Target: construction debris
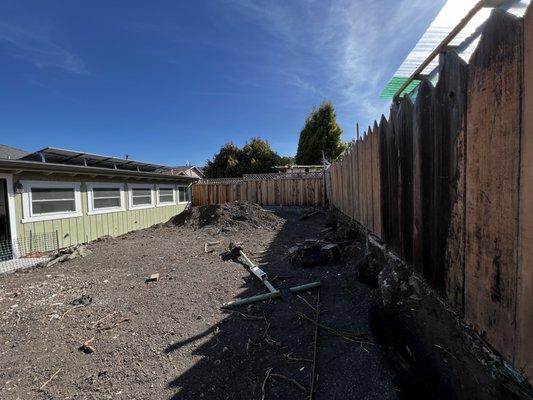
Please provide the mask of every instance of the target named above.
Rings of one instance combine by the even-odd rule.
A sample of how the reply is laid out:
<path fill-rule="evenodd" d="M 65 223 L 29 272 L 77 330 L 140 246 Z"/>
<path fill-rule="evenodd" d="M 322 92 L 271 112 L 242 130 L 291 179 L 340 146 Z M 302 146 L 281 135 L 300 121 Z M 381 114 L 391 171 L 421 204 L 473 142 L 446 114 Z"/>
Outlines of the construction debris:
<path fill-rule="evenodd" d="M 59 250 L 58 252 L 54 253 L 51 259 L 38 265 L 41 267 L 49 267 L 61 262 L 63 262 L 74 259 L 80 257 L 85 257 L 92 252 L 84 245 L 76 245 L 74 246 Z"/>
<path fill-rule="evenodd" d="M 82 351 L 86 353 L 91 353 L 95 352 L 95 348 L 93 346 L 93 342 L 95 339 L 94 335 L 93 337 L 89 339 L 82 344 L 79 349 Z"/>
<path fill-rule="evenodd" d="M 288 250 L 288 256 L 291 263 L 305 268 L 323 265 L 329 262 L 336 263 L 340 261 L 341 257 L 340 245 L 346 243 L 333 243 L 328 241 L 316 239 L 306 239 L 303 244 L 301 243 L 291 247 Z M 353 243 L 351 241 L 345 244 Z"/>
<path fill-rule="evenodd" d="M 221 241 L 214 241 L 212 242 L 206 242 L 204 245 L 204 253 L 209 253 L 215 251 L 213 250 L 208 248 L 211 246 L 213 246 L 221 243 L 219 242 Z"/>
<path fill-rule="evenodd" d="M 234 243 L 230 243 L 228 254 L 236 260 L 240 260 L 248 267 L 250 272 L 260 280 L 262 281 L 269 291 L 269 293 L 257 295 L 252 297 L 234 300 L 223 304 L 222 308 L 228 308 L 252 303 L 273 298 L 282 297 L 286 297 L 291 294 L 316 288 L 320 286 L 320 282 L 316 282 L 281 290 L 276 289 L 268 280 L 267 274 L 253 263 L 246 255 L 240 246 L 235 245 Z"/>
<path fill-rule="evenodd" d="M 145 283 L 153 282 L 157 282 L 159 279 L 159 273 L 155 273 L 146 278 Z"/>

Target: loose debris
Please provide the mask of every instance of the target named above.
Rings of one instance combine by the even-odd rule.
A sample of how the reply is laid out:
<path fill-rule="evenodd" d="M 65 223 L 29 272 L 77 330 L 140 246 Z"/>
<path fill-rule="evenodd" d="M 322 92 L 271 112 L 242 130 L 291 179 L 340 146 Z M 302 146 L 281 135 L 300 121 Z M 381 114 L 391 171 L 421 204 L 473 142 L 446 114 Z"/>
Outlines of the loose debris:
<path fill-rule="evenodd" d="M 41 267 L 50 267 L 58 263 L 64 262 L 70 260 L 80 257 L 85 257 L 90 254 L 91 254 L 91 250 L 87 249 L 88 248 L 84 245 L 79 244 L 74 246 L 59 250 L 58 252 L 54 253 L 51 259 L 38 265 Z"/>
<path fill-rule="evenodd" d="M 79 349 L 84 352 L 87 353 L 91 353 L 95 352 L 95 348 L 93 347 L 93 343 L 95 339 L 94 335 L 93 337 L 87 340 L 81 345 Z"/>
<path fill-rule="evenodd" d="M 81 305 L 79 306 L 86 306 L 90 304 L 93 300 L 92 296 L 84 294 L 78 298 L 75 299 L 70 303 L 75 306 Z"/>
<path fill-rule="evenodd" d="M 222 243 L 219 241 L 214 241 L 212 242 L 206 242 L 204 245 L 204 253 L 209 253 L 214 251 L 213 249 L 209 249 L 209 247 Z"/>
<path fill-rule="evenodd" d="M 59 368 L 55 373 L 51 375 L 49 379 L 42 384 L 39 388 L 39 391 L 43 391 L 43 390 L 54 378 L 54 377 L 58 375 L 61 370 L 61 368 Z"/>
<path fill-rule="evenodd" d="M 157 282 L 159 279 L 159 273 L 153 273 L 155 274 L 151 274 L 147 279 L 146 277 L 145 283 L 153 282 Z"/>
<path fill-rule="evenodd" d="M 306 239 L 303 244 L 301 243 L 291 247 L 288 250 L 288 256 L 291 263 L 305 268 L 323 265 L 329 262 L 336 263 L 340 260 L 341 256 L 339 245 L 336 243 L 332 243 L 317 239 Z"/>

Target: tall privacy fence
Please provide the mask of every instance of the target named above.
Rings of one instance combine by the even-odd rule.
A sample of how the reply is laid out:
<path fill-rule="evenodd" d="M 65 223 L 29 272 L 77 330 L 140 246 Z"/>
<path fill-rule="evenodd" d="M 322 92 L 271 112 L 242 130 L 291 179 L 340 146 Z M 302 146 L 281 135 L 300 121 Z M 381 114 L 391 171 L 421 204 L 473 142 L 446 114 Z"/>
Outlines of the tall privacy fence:
<path fill-rule="evenodd" d="M 240 178 L 204 179 L 193 185 L 193 204 L 197 206 L 247 200 L 266 206 L 316 206 L 324 204 L 324 172 L 319 172 L 287 174 L 279 173 L 245 175 Z"/>
<path fill-rule="evenodd" d="M 485 25 L 476 50 L 467 65 L 452 49 L 442 53 L 439 62 L 439 78 L 436 86 L 425 80 L 421 82 L 415 102 L 405 97 L 392 107 L 388 120 L 383 117 L 330 168 L 328 191 L 331 204 L 379 236 L 412 267 L 423 275 L 488 342 L 531 380 L 533 376 L 533 14 L 531 7 L 521 20 L 497 9 Z"/>

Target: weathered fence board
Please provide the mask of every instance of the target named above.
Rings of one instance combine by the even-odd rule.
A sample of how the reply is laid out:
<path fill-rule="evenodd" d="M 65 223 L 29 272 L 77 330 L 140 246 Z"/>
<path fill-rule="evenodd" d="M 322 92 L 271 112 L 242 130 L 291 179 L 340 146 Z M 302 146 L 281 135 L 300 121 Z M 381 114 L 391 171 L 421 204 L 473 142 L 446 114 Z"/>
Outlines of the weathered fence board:
<path fill-rule="evenodd" d="M 258 174 L 252 178 L 240 179 L 232 179 L 225 182 L 223 179 L 210 182 L 209 180 L 199 182 L 193 186 L 193 205 L 199 205 L 218 204 L 235 201 L 248 200 L 262 205 L 281 206 L 316 206 L 324 204 L 324 174 L 311 173 L 313 174 L 294 174 L 294 177 L 286 176 L 282 177 L 270 174 L 266 174 L 264 179 Z"/>
<path fill-rule="evenodd" d="M 522 32 L 520 20 L 496 9 L 485 27 L 483 36 L 470 61 L 467 127 L 466 204 L 465 317 L 508 359 L 514 359 L 515 310 L 516 305 L 518 208 L 520 147 L 521 73 L 522 69 L 520 44 Z"/>
<path fill-rule="evenodd" d="M 442 291 L 456 310 L 463 314 L 464 269 L 465 201 L 465 155 L 466 115 L 468 72 L 468 66 L 453 50 L 441 55 L 440 62 L 441 70 L 435 93 L 436 101 L 442 106 L 437 119 L 440 123 L 442 135 L 442 152 L 440 202 L 440 209 L 438 223 L 435 259 L 438 271 L 436 288 Z"/>
<path fill-rule="evenodd" d="M 524 37 L 524 75 L 522 113 L 522 131 L 520 157 L 521 157 L 520 182 L 519 234 L 518 253 L 519 260 L 518 271 L 519 278 L 517 292 L 517 313 L 516 317 L 517 331 L 517 340 L 515 365 L 529 377 L 533 376 L 533 314 L 532 310 L 533 302 L 533 197 L 533 68 L 533 8 L 530 7 L 523 21 Z"/>
<path fill-rule="evenodd" d="M 433 149 L 433 126 L 434 114 L 433 103 L 434 89 L 429 81 L 423 80 L 420 85 L 418 95 L 414 107 L 413 132 L 413 216 L 413 262 L 418 272 L 427 275 L 425 268 L 431 265 L 430 249 L 431 241 L 431 228 L 433 224 L 430 198 L 433 169 L 432 155 Z"/>

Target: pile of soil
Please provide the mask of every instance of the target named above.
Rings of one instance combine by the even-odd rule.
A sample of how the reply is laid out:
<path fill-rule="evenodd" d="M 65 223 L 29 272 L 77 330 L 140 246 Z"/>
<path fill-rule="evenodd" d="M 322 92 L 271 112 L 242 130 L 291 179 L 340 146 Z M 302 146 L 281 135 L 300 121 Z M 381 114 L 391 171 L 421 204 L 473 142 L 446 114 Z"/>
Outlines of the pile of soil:
<path fill-rule="evenodd" d="M 270 211 L 264 209 L 258 204 L 246 201 L 238 201 L 219 205 L 211 205 L 195 207 L 186 210 L 172 219 L 170 223 L 180 226 L 186 226 L 195 229 L 207 227 L 222 229 L 228 229 L 249 230 L 257 228 L 276 229 L 285 221 Z"/>

